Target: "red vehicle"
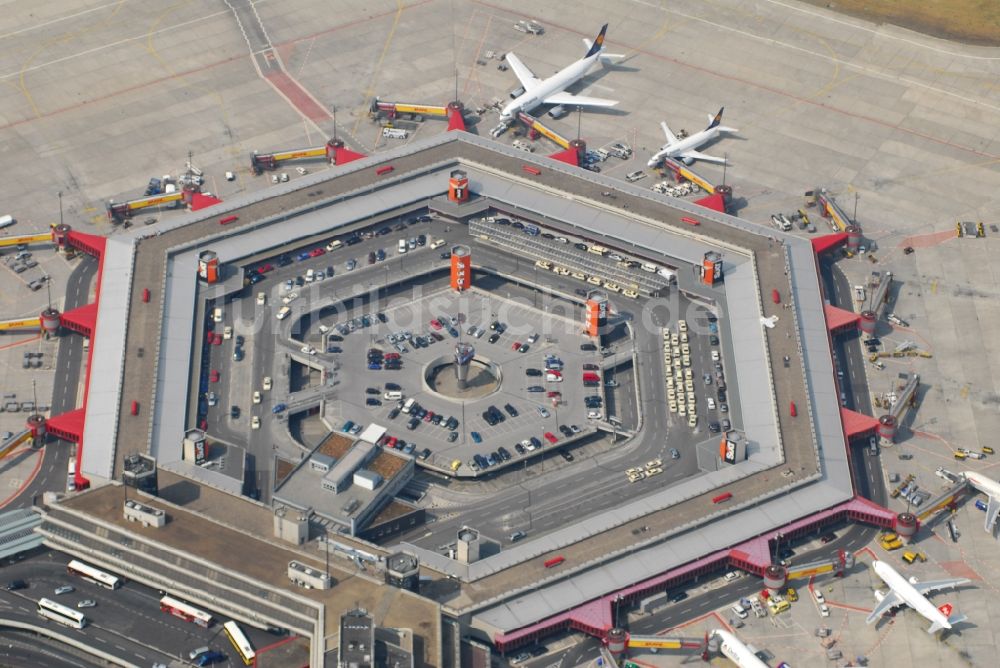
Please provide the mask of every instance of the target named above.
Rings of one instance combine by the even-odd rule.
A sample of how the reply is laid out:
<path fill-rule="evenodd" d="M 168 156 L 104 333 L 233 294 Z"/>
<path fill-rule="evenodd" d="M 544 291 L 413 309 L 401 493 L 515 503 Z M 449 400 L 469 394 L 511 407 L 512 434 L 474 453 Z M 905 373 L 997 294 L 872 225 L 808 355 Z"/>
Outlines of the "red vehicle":
<path fill-rule="evenodd" d="M 139 404 L 138 402 L 133 400 L 131 403 L 131 412 L 130 410 L 132 416 L 138 415 L 139 409 Z"/>
<path fill-rule="evenodd" d="M 431 422 L 431 421 L 435 415 L 436 414 L 432 411 L 428 411 L 426 415 L 424 416 L 423 421 L 426 422 Z"/>
<path fill-rule="evenodd" d="M 267 263 L 257 268 L 257 272 L 262 275 L 274 270 L 273 264 Z"/>
<path fill-rule="evenodd" d="M 523 165 L 522 168 L 525 172 L 536 176 L 541 174 L 541 170 L 536 167 L 528 165 Z"/>
<path fill-rule="evenodd" d="M 392 353 L 386 353 L 382 359 L 386 360 L 400 359 L 400 354 L 395 352 L 390 352 Z"/>
<path fill-rule="evenodd" d="M 511 347 L 513 351 L 518 351 L 520 348 L 522 344 L 519 342 L 514 342 Z"/>
<path fill-rule="evenodd" d="M 583 382 L 599 382 L 600 378 L 597 373 L 589 372 L 585 372 L 583 375 Z"/>
<path fill-rule="evenodd" d="M 549 441 L 550 443 L 555 444 L 558 440 L 558 439 L 553 433 L 549 432 L 545 432 L 544 435 L 545 439 Z"/>
<path fill-rule="evenodd" d="M 713 498 L 712 501 L 715 505 L 716 504 L 724 502 L 732 498 L 732 493 L 726 492 Z"/>
<path fill-rule="evenodd" d="M 219 225 L 225 225 L 238 220 L 238 216 L 234 215 L 224 217 L 219 220 Z"/>
<path fill-rule="evenodd" d="M 565 561 L 565 557 L 560 555 L 546 560 L 543 564 L 545 568 L 550 568 L 559 565 Z"/>
<path fill-rule="evenodd" d="M 561 392 L 557 391 L 551 391 L 547 392 L 547 397 L 550 398 L 557 399 L 561 399 Z"/>
<path fill-rule="evenodd" d="M 558 370 L 552 369 L 548 369 L 550 370 L 546 370 L 546 374 L 554 376 L 558 378 L 562 378 L 562 372 Z"/>
<path fill-rule="evenodd" d="M 322 255 L 326 252 L 324 248 L 318 247 L 309 252 L 309 257 L 317 257 Z"/>
<path fill-rule="evenodd" d="M 214 342 L 215 335 L 213 331 L 209 331 L 207 332 L 206 333 L 206 343 L 211 344 Z"/>
<path fill-rule="evenodd" d="M 142 292 L 142 301 L 147 304 L 150 300 L 150 296 L 151 294 L 149 289 L 148 288 L 144 288 Z"/>
<path fill-rule="evenodd" d="M 392 449 L 395 449 L 398 441 L 397 437 L 391 436 L 393 437 L 389 437 L 386 443 L 386 446 Z"/>
<path fill-rule="evenodd" d="M 216 333 L 213 335 L 213 339 L 212 343 L 217 346 L 221 345 L 223 341 L 223 337 L 220 334 Z"/>
<path fill-rule="evenodd" d="M 438 330 L 442 329 L 442 324 L 436 319 L 432 319 L 429 324 L 433 329 Z"/>
<path fill-rule="evenodd" d="M 386 165 L 380 167 L 376 169 L 376 174 L 380 176 L 392 172 L 394 169 L 394 167 L 390 165 Z"/>
<path fill-rule="evenodd" d="M 220 371 L 212 369 L 210 373 L 210 379 L 209 377 L 210 382 L 214 383 L 219 382 L 220 376 Z"/>

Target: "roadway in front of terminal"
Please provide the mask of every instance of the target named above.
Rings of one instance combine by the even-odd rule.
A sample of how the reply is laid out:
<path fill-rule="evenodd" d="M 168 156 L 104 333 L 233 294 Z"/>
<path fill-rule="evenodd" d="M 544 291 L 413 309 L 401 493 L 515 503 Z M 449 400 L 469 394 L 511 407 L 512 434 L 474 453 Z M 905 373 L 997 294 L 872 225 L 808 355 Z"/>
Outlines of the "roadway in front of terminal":
<path fill-rule="evenodd" d="M 195 648 L 207 646 L 230 657 L 228 665 L 236 665 L 235 653 L 222 629 L 222 623 L 227 619 L 214 614 L 214 625 L 206 629 L 160 611 L 159 600 L 163 594 L 152 588 L 127 580 L 117 590 L 109 590 L 67 573 L 66 566 L 72 556 L 40 547 L 3 567 L 3 584 L 22 579 L 28 588 L 10 591 L 0 589 L 0 616 L 21 623 L 43 627 L 52 632 L 74 638 L 78 642 L 111 655 L 128 664 L 142 666 L 188 660 L 188 653 Z M 74 654 L 79 651 L 43 635 L 32 636 L 30 646 L 25 635 L 22 642 L 5 641 L 0 647 L 30 658 L 29 662 L 12 665 L 54 666 L 63 661 L 75 660 L 77 665 L 91 658 Z M 76 629 L 43 619 L 36 613 L 36 603 L 42 597 L 75 609 L 80 600 L 90 599 L 97 604 L 93 607 L 80 609 L 89 621 L 83 629 Z M 244 625 L 240 626 L 258 650 L 280 640 L 275 635 Z M 75 591 L 56 596 L 55 589 L 70 584 Z M 214 613 L 204 606 L 195 605 L 200 609 Z"/>

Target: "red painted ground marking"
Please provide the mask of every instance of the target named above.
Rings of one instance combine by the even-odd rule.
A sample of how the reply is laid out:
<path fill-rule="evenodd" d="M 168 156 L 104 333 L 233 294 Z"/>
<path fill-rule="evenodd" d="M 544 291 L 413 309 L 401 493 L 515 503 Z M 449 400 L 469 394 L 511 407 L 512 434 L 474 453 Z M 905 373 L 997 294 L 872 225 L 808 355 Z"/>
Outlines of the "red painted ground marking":
<path fill-rule="evenodd" d="M 938 564 L 945 569 L 952 577 L 960 577 L 975 580 L 984 580 L 981 575 L 964 561 L 945 561 Z"/>
<path fill-rule="evenodd" d="M 898 245 L 902 247 L 910 246 L 916 248 L 927 248 L 938 245 L 950 239 L 957 238 L 957 232 L 953 229 L 920 235 L 916 235 L 904 238 Z"/>
<path fill-rule="evenodd" d="M 41 338 L 41 331 L 39 333 L 29 338 L 18 341 L 4 345 L 0 346 L 0 350 L 3 350 L 21 345 L 35 341 Z"/>
<path fill-rule="evenodd" d="M 31 484 L 37 475 L 44 458 L 44 449 L 39 449 L 37 452 L 38 455 L 36 463 L 34 468 L 21 486 L 16 491 L 6 498 L 0 501 L 0 510 L 8 504 L 15 500 L 27 486 Z M 24 450 L 16 450 L 14 454 L 22 452 Z"/>
<path fill-rule="evenodd" d="M 331 119 L 331 115 L 316 102 L 296 80 L 292 79 L 286 72 L 270 72 L 263 77 L 283 94 L 300 113 L 314 122 L 326 121 Z"/>

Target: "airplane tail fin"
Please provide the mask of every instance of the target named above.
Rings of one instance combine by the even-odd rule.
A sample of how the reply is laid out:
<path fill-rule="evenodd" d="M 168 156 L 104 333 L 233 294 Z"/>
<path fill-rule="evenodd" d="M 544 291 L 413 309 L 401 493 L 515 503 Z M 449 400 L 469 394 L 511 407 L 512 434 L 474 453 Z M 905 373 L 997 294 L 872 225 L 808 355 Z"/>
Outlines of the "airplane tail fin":
<path fill-rule="evenodd" d="M 714 117 L 709 114 L 709 124 L 706 130 L 714 128 L 720 126 L 722 117 L 724 110 L 723 106 L 717 113 Z"/>
<path fill-rule="evenodd" d="M 604 24 L 604 25 L 587 52 L 584 58 L 588 58 L 600 52 L 603 46 L 608 24 Z"/>
<path fill-rule="evenodd" d="M 946 628 L 950 629 L 954 625 L 966 620 L 967 616 L 963 614 L 952 614 L 954 607 L 949 603 L 945 603 L 937 608 L 947 619 L 947 624 L 936 621 L 929 627 L 927 633 L 932 634 L 940 630 Z"/>

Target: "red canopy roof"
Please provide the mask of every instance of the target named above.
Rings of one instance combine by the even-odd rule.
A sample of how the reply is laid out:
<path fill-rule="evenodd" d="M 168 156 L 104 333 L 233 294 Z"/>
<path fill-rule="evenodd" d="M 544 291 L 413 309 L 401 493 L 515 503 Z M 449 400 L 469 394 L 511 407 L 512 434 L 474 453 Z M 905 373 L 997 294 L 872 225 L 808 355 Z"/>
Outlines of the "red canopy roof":
<path fill-rule="evenodd" d="M 550 158 L 575 166 L 579 166 L 579 152 L 575 147 L 549 155 Z"/>
<path fill-rule="evenodd" d="M 466 131 L 467 129 L 461 110 L 449 106 L 447 111 L 448 121 L 448 131 L 457 130 Z"/>
<path fill-rule="evenodd" d="M 879 423 L 878 419 L 841 407 L 841 414 L 842 420 L 844 427 L 845 435 L 849 438 L 877 429 Z"/>
<path fill-rule="evenodd" d="M 695 203 L 705 207 L 722 213 L 726 213 L 725 208 L 725 201 L 723 195 L 719 193 L 715 193 L 695 201 Z"/>
<path fill-rule="evenodd" d="M 191 211 L 196 211 L 218 204 L 222 203 L 222 200 L 215 197 L 196 192 L 192 194 L 191 207 Z"/>
<path fill-rule="evenodd" d="M 828 304 L 824 304 L 824 312 L 829 332 L 835 332 L 841 329 L 849 327 L 857 327 L 860 320 L 860 315 Z"/>
<path fill-rule="evenodd" d="M 843 232 L 839 233 L 831 234 L 812 239 L 813 248 L 815 253 L 820 254 L 830 250 L 842 244 L 846 243 L 847 239 L 847 234 Z"/>
<path fill-rule="evenodd" d="M 341 165 L 366 157 L 364 154 L 355 152 L 341 146 L 335 149 L 334 160 L 334 165 Z"/>

